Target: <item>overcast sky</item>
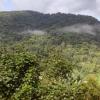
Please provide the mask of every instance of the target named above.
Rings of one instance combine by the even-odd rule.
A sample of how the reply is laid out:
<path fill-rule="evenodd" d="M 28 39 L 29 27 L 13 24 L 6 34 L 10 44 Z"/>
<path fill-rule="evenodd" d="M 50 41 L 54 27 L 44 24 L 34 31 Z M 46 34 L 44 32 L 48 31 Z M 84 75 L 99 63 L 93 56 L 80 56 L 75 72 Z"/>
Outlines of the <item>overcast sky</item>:
<path fill-rule="evenodd" d="M 71 13 L 80 14 L 91 15 L 99 19 L 100 19 L 100 0 L 0 0 L 0 11 L 11 10 L 32 10 L 41 12 L 46 13 L 56 13 L 56 12 Z"/>

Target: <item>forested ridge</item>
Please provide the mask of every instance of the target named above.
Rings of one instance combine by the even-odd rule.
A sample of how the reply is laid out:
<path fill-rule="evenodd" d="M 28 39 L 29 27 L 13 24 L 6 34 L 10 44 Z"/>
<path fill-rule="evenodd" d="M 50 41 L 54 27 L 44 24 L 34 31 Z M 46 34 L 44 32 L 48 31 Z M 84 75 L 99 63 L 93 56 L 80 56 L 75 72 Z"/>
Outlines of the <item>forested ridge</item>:
<path fill-rule="evenodd" d="M 100 22 L 95 18 L 91 16 L 80 15 L 68 14 L 61 13 L 51 14 L 45 14 L 33 11 L 12 11 L 10 12 L 0 12 L 0 33 L 16 32 L 20 32 L 26 30 L 43 29 L 41 30 L 45 29 L 44 30 L 54 29 L 66 26 L 77 24 L 79 23 L 80 24 L 90 24 L 88 25 L 100 24 Z"/>

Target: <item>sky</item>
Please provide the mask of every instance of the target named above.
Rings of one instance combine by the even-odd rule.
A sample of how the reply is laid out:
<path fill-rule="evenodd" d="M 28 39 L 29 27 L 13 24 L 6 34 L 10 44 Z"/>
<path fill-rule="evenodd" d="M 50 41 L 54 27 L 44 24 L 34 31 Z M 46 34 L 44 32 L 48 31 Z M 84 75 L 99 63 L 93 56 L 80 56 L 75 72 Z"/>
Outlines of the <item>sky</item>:
<path fill-rule="evenodd" d="M 45 13 L 54 13 L 58 12 L 67 13 L 79 14 L 90 15 L 95 17 L 99 19 L 100 19 L 100 0 L 0 0 L 0 11 L 5 11 L 20 10 L 30 10 L 37 11 Z"/>

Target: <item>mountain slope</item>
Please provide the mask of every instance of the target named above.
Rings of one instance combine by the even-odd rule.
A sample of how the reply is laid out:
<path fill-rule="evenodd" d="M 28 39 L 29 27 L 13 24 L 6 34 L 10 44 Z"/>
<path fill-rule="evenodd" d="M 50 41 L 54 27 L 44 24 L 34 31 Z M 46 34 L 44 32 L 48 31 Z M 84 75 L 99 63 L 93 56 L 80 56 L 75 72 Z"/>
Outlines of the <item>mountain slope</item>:
<path fill-rule="evenodd" d="M 98 20 L 90 16 L 77 15 L 69 14 L 58 13 L 56 14 L 43 14 L 38 12 L 28 11 L 13 11 L 11 12 L 0 12 L 0 33 L 16 32 L 19 32 L 27 30 L 32 30 L 36 29 L 47 30 L 58 28 L 60 28 L 66 26 L 77 24 L 87 24 L 92 25 L 100 23 Z"/>

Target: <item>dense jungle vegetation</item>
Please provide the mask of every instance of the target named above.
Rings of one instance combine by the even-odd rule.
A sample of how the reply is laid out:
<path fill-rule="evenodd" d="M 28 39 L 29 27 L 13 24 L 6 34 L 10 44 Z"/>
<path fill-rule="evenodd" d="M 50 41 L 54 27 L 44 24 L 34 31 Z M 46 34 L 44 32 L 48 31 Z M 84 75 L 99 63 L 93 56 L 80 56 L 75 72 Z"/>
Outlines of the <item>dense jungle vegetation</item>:
<path fill-rule="evenodd" d="M 0 100 L 100 100 L 100 27 L 100 21 L 93 17 L 89 16 L 69 14 L 60 13 L 54 14 L 43 14 L 38 12 L 30 11 L 13 11 L 9 12 L 0 12 Z M 86 25 L 86 27 L 82 29 L 79 33 L 73 32 L 69 32 L 61 31 L 61 29 L 68 28 L 72 29 L 73 25 L 75 29 L 79 30 L 81 25 Z M 34 33 L 34 30 L 38 30 Z"/>
<path fill-rule="evenodd" d="M 100 100 L 100 45 L 99 41 L 92 40 L 92 38 L 91 37 L 85 38 L 88 36 L 75 35 L 71 33 L 64 33 L 62 34 L 49 34 L 37 35 L 33 35 L 27 38 L 25 38 L 19 41 L 4 41 L 2 40 L 0 44 L 0 100 Z"/>

